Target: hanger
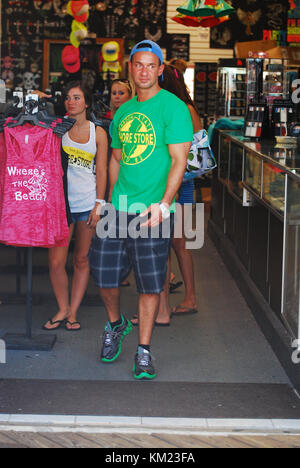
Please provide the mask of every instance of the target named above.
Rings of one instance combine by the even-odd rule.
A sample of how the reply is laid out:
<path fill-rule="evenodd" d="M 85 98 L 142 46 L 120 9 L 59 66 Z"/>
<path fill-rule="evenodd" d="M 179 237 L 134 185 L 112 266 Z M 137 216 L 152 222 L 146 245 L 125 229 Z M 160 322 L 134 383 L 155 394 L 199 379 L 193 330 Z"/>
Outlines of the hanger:
<path fill-rule="evenodd" d="M 43 102 L 36 101 L 32 99 L 28 99 L 24 105 L 25 112 L 20 113 L 11 121 L 6 123 L 7 126 L 11 128 L 24 125 L 26 123 L 30 123 L 36 126 L 44 128 L 52 128 L 53 133 L 60 137 L 62 137 L 66 132 L 70 130 L 76 121 L 75 119 L 67 118 L 60 118 L 56 116 L 52 116 L 45 110 L 45 106 Z M 43 108 L 36 113 L 32 113 L 36 108 L 36 107 Z M 1 120 L 0 122 L 0 132 L 1 130 Z"/>
<path fill-rule="evenodd" d="M 24 104 L 24 108 L 25 112 L 21 112 L 10 122 L 8 122 L 7 126 L 11 128 L 24 125 L 26 123 L 30 123 L 36 126 L 40 126 L 41 127 L 46 128 L 50 127 L 50 122 L 46 122 L 39 119 L 38 113 L 33 113 L 38 106 L 38 101 L 36 101 L 32 99 L 28 99 Z"/>

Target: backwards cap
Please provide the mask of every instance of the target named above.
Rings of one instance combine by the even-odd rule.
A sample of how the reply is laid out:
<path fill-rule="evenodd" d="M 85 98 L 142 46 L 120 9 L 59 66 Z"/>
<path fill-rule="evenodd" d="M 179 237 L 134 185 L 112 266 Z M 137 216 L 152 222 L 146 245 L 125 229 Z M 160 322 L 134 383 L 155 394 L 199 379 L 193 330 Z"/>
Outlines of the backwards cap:
<path fill-rule="evenodd" d="M 130 61 L 132 61 L 133 56 L 138 52 L 151 52 L 156 55 L 159 59 L 160 61 L 160 65 L 162 65 L 164 60 L 163 55 L 163 53 L 159 45 L 152 41 L 148 40 L 144 40 L 139 43 L 135 45 L 131 52 L 130 57 Z"/>

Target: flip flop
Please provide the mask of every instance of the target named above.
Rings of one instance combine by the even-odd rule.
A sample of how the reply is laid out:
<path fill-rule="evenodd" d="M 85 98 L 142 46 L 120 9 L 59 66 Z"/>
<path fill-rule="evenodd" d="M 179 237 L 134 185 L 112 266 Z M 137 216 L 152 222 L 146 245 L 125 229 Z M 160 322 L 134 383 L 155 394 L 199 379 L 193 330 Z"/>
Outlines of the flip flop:
<path fill-rule="evenodd" d="M 74 321 L 76 322 L 66 321 L 65 328 L 68 331 L 72 332 L 79 331 L 81 330 L 81 325 L 80 322 Z M 80 325 L 80 327 L 78 328 L 68 328 L 67 325 L 68 324 L 72 325 L 70 326 L 72 327 L 72 326 L 77 324 Z"/>
<path fill-rule="evenodd" d="M 53 319 L 49 318 L 47 324 L 49 321 L 51 326 L 57 324 L 59 324 L 56 327 L 52 328 L 47 328 L 44 324 L 43 328 L 44 330 L 49 331 L 57 330 L 58 329 L 64 324 L 65 320 L 66 319 L 62 320 L 53 321 L 51 320 Z"/>
<path fill-rule="evenodd" d="M 175 283 L 174 282 L 170 282 L 169 285 L 169 292 L 172 293 L 177 289 L 183 285 L 183 282 L 181 281 L 179 281 Z"/>
<path fill-rule="evenodd" d="M 191 308 L 179 305 L 172 311 L 171 315 L 177 316 L 190 315 L 197 314 L 198 312 L 199 311 L 195 308 Z"/>
<path fill-rule="evenodd" d="M 170 325 L 170 323 L 164 323 L 156 322 L 155 320 L 155 327 L 169 327 Z M 137 314 L 136 314 L 132 317 L 131 322 L 133 326 L 137 326 L 139 325 L 137 321 L 137 323 L 133 323 L 132 320 L 138 320 L 138 318 Z"/>

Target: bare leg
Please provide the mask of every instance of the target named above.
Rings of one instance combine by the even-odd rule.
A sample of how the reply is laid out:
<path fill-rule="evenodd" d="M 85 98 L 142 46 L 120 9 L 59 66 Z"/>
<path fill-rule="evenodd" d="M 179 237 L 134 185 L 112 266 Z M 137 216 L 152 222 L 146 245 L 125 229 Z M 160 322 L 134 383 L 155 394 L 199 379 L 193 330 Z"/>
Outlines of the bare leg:
<path fill-rule="evenodd" d="M 174 239 L 173 243 L 173 247 L 176 254 L 185 286 L 185 298 L 181 303 L 188 307 L 196 307 L 195 285 L 194 274 L 193 262 L 191 254 L 185 247 L 185 239 Z"/>
<path fill-rule="evenodd" d="M 139 343 L 145 345 L 150 345 L 152 334 L 158 307 L 159 303 L 159 294 L 140 294 L 139 299 Z"/>
<path fill-rule="evenodd" d="M 166 324 L 170 322 L 171 310 L 169 302 L 169 288 L 170 266 L 170 257 L 168 260 L 168 266 L 166 279 L 164 287 L 164 289 L 160 295 L 160 297 L 158 313 L 156 320 L 157 323 L 162 323 Z"/>
<path fill-rule="evenodd" d="M 183 279 L 185 286 L 185 297 L 180 306 L 187 308 L 197 308 L 196 296 L 195 291 L 195 283 L 193 261 L 190 251 L 186 247 L 186 241 L 184 237 L 179 238 L 174 238 L 172 244 L 174 250 L 176 254 L 180 269 Z M 182 221 L 184 223 L 184 215 Z M 183 226 L 183 233 L 184 231 L 184 225 Z M 184 214 L 184 207 L 183 212 Z"/>
<path fill-rule="evenodd" d="M 99 289 L 100 295 L 105 306 L 108 316 L 108 320 L 113 323 L 118 321 L 120 318 L 120 289 L 118 288 L 106 289 L 101 289 L 103 288 Z"/>
<path fill-rule="evenodd" d="M 76 231 L 74 259 L 74 273 L 72 283 L 70 311 L 67 319 L 72 323 L 77 321 L 77 313 L 87 288 L 90 274 L 90 270 L 88 256 L 89 251 L 92 239 L 95 232 L 94 230 L 90 229 L 84 221 L 77 222 Z M 72 325 L 68 323 L 66 328 L 73 329 L 79 329 L 81 324 L 76 324 Z"/>
<path fill-rule="evenodd" d="M 64 320 L 68 316 L 69 312 L 69 285 L 68 276 L 66 270 L 66 265 L 69 247 L 69 245 L 66 247 L 56 247 L 49 249 L 49 270 L 50 278 L 54 293 L 55 294 L 59 309 L 58 313 L 52 318 L 53 322 L 60 320 Z M 69 232 L 69 243 L 70 243 L 73 233 L 74 229 L 74 225 L 71 225 Z M 48 322 L 44 325 L 49 329 L 56 328 L 56 325 L 51 326 L 50 322 Z"/>
<path fill-rule="evenodd" d="M 169 324 L 170 322 L 171 310 L 169 303 L 169 288 L 170 266 L 170 259 L 169 257 L 166 279 L 164 287 L 164 290 L 160 293 L 159 298 L 159 306 L 157 316 L 155 322 L 158 323 L 165 324 Z M 137 315 L 135 314 L 131 320 L 134 326 L 139 324 L 139 320 Z M 147 343 L 142 343 L 145 344 Z"/>

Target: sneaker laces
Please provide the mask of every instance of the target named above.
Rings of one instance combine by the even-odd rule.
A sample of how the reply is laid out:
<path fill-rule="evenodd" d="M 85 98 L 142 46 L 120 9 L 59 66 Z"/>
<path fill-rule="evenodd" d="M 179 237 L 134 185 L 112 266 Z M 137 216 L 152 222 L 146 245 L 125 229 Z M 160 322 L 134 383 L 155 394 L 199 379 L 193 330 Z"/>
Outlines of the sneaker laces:
<path fill-rule="evenodd" d="M 122 334 L 123 331 L 122 330 L 116 331 L 110 328 L 111 327 L 107 325 L 105 328 L 105 332 L 103 336 L 102 334 L 102 337 L 106 345 L 109 345 L 114 339 L 118 338 L 120 334 Z"/>
<path fill-rule="evenodd" d="M 149 352 L 146 350 L 145 349 L 142 353 L 138 353 L 138 361 L 141 366 L 147 367 L 151 361 L 151 360 L 155 360 L 154 356 Z"/>

